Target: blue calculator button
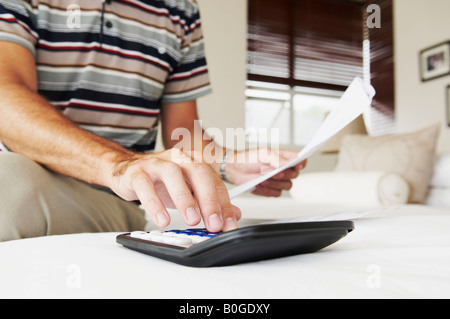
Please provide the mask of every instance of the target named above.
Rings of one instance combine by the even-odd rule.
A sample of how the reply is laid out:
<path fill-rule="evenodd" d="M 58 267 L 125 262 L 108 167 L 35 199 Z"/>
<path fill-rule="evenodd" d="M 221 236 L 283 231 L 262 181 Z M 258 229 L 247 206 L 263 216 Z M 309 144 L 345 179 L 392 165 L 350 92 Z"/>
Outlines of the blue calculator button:
<path fill-rule="evenodd" d="M 203 232 L 194 232 L 193 235 L 195 235 L 202 236 L 202 237 L 207 235 L 207 233 Z"/>
<path fill-rule="evenodd" d="M 207 229 L 205 228 L 197 228 L 195 229 L 187 229 L 184 231 L 189 232 L 207 232 Z"/>
<path fill-rule="evenodd" d="M 179 233 L 183 233 L 185 234 L 211 238 L 216 236 L 220 234 L 222 232 L 214 232 L 216 233 L 208 232 L 209 231 L 205 228 L 199 228 L 195 229 L 187 229 L 183 231 L 179 231 Z"/>

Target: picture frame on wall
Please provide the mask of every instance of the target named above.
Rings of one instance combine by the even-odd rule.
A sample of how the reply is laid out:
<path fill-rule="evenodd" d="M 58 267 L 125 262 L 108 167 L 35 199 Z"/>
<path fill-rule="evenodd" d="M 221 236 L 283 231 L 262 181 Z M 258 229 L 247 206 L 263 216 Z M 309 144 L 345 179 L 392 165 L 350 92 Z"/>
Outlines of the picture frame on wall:
<path fill-rule="evenodd" d="M 421 51 L 420 54 L 420 59 L 421 77 L 423 82 L 429 81 L 443 76 L 450 75 L 450 41 L 445 42 Z"/>

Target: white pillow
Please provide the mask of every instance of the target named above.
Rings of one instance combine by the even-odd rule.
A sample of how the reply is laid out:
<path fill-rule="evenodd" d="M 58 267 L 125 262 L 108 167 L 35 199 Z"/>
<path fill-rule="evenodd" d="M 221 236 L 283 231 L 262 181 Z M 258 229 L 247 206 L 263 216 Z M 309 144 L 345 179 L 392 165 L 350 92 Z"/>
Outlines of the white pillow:
<path fill-rule="evenodd" d="M 450 154 L 446 154 L 438 157 L 437 161 L 435 164 L 432 180 L 431 179 L 430 185 L 431 187 L 435 187 L 450 188 Z"/>
<path fill-rule="evenodd" d="M 380 172 L 320 172 L 318 173 L 308 173 L 302 174 L 294 181 L 293 186 L 290 192 L 291 197 L 295 198 L 306 204 L 333 204 L 347 206 L 367 207 L 380 206 L 393 206 L 407 203 L 409 195 L 409 187 L 407 182 L 399 175 L 394 173 Z"/>
<path fill-rule="evenodd" d="M 449 208 L 450 210 L 450 188 L 431 188 L 426 203 L 426 205 L 444 208 Z"/>

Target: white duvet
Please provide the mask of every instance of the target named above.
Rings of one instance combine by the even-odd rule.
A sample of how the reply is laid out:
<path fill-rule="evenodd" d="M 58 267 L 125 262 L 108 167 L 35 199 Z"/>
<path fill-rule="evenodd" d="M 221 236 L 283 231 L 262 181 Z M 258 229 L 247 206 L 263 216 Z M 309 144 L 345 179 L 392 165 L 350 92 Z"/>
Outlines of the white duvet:
<path fill-rule="evenodd" d="M 253 209 L 253 217 L 258 216 L 286 218 L 301 214 L 303 221 L 351 219 L 355 222 L 356 229 L 341 241 L 317 253 L 221 268 L 199 269 L 186 267 L 153 258 L 116 245 L 114 233 L 69 235 L 48 237 L 0 243 L 0 298 L 245 298 L 450 298 L 450 211 L 422 206 L 402 206 L 388 209 L 352 211 L 344 210 L 303 209 L 285 199 L 275 201 L 260 201 L 261 205 L 241 205 L 244 211 Z"/>

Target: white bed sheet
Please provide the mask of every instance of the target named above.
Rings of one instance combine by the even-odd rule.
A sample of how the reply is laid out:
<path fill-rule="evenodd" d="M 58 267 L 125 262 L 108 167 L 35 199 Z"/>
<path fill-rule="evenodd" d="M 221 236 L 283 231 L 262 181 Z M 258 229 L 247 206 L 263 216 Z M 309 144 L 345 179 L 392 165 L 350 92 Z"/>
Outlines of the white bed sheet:
<path fill-rule="evenodd" d="M 85 234 L 54 236 L 0 243 L 0 298 L 239 298 L 444 298 L 450 298 L 450 211 L 423 206 L 401 206 L 397 208 L 356 211 L 343 210 L 339 213 L 322 212 L 302 217 L 304 221 L 319 220 L 353 219 L 356 226 L 356 230 L 337 243 L 317 253 L 227 267 L 202 269 L 185 267 L 161 260 L 123 248 L 115 242 L 116 233 Z M 299 209 L 286 204 L 282 212 L 277 212 L 278 217 L 292 217 Z M 252 207 L 260 210 L 275 211 L 262 201 L 261 207 Z"/>

